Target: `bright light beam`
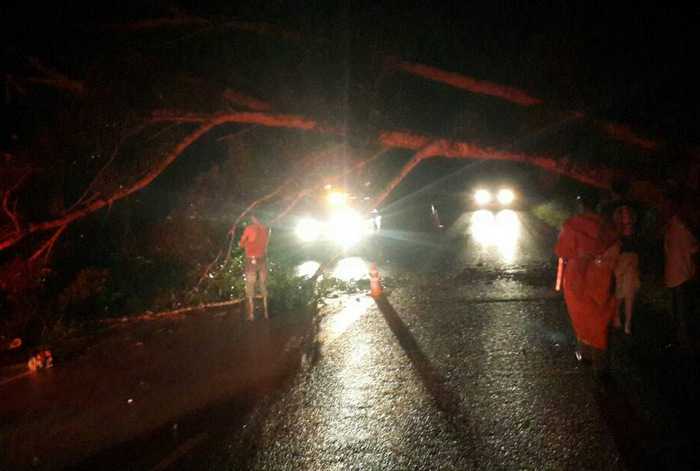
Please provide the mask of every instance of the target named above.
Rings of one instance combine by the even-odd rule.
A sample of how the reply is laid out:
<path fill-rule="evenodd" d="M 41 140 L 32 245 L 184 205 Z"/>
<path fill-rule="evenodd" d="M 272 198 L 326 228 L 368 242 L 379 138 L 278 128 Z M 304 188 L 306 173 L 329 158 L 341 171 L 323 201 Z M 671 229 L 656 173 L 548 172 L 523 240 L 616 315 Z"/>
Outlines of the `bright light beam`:
<path fill-rule="evenodd" d="M 471 227 L 470 227 L 472 235 L 477 242 L 483 245 L 489 245 L 495 236 L 494 231 L 495 226 L 494 221 L 494 216 L 492 212 L 487 210 L 478 210 L 473 213 L 471 217 Z"/>
<path fill-rule="evenodd" d="M 319 239 L 322 231 L 322 226 L 320 222 L 312 218 L 304 218 L 299 221 L 295 229 L 296 236 L 300 239 L 305 242 L 313 242 Z"/>
<path fill-rule="evenodd" d="M 333 207 L 343 207 L 347 205 L 348 196 L 347 193 L 342 192 L 338 191 L 331 191 L 327 197 L 328 203 Z"/>
<path fill-rule="evenodd" d="M 488 190 L 482 189 L 475 191 L 474 198 L 475 200 L 478 205 L 482 206 L 488 204 L 492 201 L 492 196 L 491 194 Z"/>
<path fill-rule="evenodd" d="M 345 209 L 335 213 L 330 220 L 329 225 L 329 230 L 331 238 L 343 247 L 348 248 L 358 243 L 363 238 L 365 225 L 361 216 L 355 211 L 349 209 Z"/>
<path fill-rule="evenodd" d="M 497 198 L 500 204 L 505 205 L 509 205 L 514 201 L 515 197 L 515 195 L 513 191 L 509 189 L 500 189 L 497 195 Z"/>
<path fill-rule="evenodd" d="M 340 260 L 336 265 L 332 273 L 332 276 L 343 281 L 348 281 L 364 279 L 368 279 L 368 268 L 366 263 L 361 257 L 348 257 Z"/>
<path fill-rule="evenodd" d="M 518 241 L 520 237 L 521 227 L 521 222 L 517 213 L 512 210 L 503 210 L 494 215 L 493 212 L 486 210 L 479 210 L 472 213 L 471 220 L 470 231 L 475 241 L 484 247 L 495 247 L 503 260 L 509 263 L 514 261 L 517 255 Z"/>

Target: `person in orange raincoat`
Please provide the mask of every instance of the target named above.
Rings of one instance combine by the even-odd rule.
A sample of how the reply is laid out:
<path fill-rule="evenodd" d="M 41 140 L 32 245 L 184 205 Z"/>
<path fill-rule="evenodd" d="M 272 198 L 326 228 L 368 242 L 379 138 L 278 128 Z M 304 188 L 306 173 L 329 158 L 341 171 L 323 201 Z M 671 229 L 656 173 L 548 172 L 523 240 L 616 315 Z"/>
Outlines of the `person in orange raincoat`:
<path fill-rule="evenodd" d="M 619 245 L 614 232 L 594 210 L 595 199 L 588 196 L 579 196 L 578 200 L 580 212 L 566 221 L 563 226 L 555 249 L 556 255 L 564 260 L 563 283 L 564 299 L 578 343 L 576 355 L 578 359 L 592 361 L 595 373 L 604 374 L 607 370 L 608 327 L 617 311 L 618 303 L 612 290 L 615 264 L 619 253 Z"/>

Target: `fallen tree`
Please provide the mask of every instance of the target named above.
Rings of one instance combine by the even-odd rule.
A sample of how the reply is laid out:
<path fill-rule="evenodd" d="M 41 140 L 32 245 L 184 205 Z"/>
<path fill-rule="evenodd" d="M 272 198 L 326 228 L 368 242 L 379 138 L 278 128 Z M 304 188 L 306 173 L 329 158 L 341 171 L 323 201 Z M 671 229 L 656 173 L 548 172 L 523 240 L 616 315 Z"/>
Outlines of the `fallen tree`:
<path fill-rule="evenodd" d="M 477 94 L 489 96 L 521 106 L 527 107 L 545 104 L 544 100 L 518 88 L 478 79 L 460 73 L 452 72 L 428 65 L 410 62 L 391 57 L 386 60 L 387 67 L 412 75 Z M 606 120 L 593 118 L 593 122 L 599 130 L 611 138 L 645 151 L 655 151 L 663 144 L 658 141 L 644 136 L 627 125 L 611 122 Z M 569 111 L 564 114 L 579 118 L 587 118 L 587 114 L 580 111 Z"/>
<path fill-rule="evenodd" d="M 135 193 L 146 187 L 166 169 L 194 143 L 214 128 L 227 124 L 252 124 L 269 127 L 283 128 L 343 136 L 345 131 L 304 116 L 261 112 L 240 112 L 209 115 L 166 110 L 156 112 L 148 119 L 148 123 L 190 123 L 199 125 L 164 154 L 145 174 L 130 184 L 121 186 L 110 194 L 102 195 L 86 200 L 60 216 L 49 220 L 6 226 L 0 234 L 0 251 L 10 248 L 30 235 L 55 230 L 54 235 L 59 234 L 70 224 Z M 390 130 L 380 130 L 368 138 L 368 143 L 388 148 L 418 151 L 398 176 L 391 181 L 374 202 L 379 206 L 404 177 L 423 160 L 435 157 L 507 161 L 528 164 L 575 179 L 589 185 L 606 189 L 616 172 L 609 168 L 592 168 L 576 165 L 566 159 L 545 155 L 534 155 L 509 151 L 504 151 L 470 142 L 434 138 L 426 135 L 404 131 Z"/>
<path fill-rule="evenodd" d="M 473 77 L 463 73 L 445 70 L 434 66 L 409 61 L 390 55 L 383 57 L 386 70 L 394 70 L 476 94 L 488 96 L 520 106 L 526 107 L 547 105 L 545 100 L 515 86 L 501 84 Z M 163 28 L 196 27 L 201 31 L 212 30 L 231 29 L 259 35 L 272 36 L 297 44 L 328 42 L 327 39 L 305 36 L 299 32 L 270 23 L 241 21 L 237 19 L 211 21 L 207 18 L 182 14 L 177 16 L 163 17 L 117 25 L 107 25 L 106 29 L 126 31 L 158 30 Z M 646 152 L 655 151 L 666 144 L 662 141 L 645 136 L 628 125 L 592 116 L 579 110 L 571 110 L 563 113 L 580 118 L 589 118 L 596 127 L 608 137 Z"/>

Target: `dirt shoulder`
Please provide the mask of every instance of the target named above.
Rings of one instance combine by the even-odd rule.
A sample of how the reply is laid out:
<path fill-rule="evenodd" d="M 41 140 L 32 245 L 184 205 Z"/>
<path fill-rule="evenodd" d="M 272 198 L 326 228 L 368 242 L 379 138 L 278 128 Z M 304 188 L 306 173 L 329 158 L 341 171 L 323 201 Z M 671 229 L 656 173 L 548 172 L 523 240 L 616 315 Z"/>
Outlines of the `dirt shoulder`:
<path fill-rule="evenodd" d="M 221 402 L 254 395 L 258 384 L 276 380 L 299 361 L 301 348 L 312 327 L 313 319 L 310 314 L 287 315 L 267 321 L 242 322 L 238 308 L 203 313 L 180 320 L 171 319 L 132 323 L 81 339 L 81 348 L 66 349 L 73 354 L 57 358 L 55 368 L 25 375 L 18 366 L 3 368 L 5 382 L 0 384 L 3 400 L 0 405 L 0 446 L 3 450 L 0 466 L 13 468 L 31 466 L 41 469 L 55 469 L 78 463 L 98 452 L 166 426 L 176 426 L 178 418 Z"/>

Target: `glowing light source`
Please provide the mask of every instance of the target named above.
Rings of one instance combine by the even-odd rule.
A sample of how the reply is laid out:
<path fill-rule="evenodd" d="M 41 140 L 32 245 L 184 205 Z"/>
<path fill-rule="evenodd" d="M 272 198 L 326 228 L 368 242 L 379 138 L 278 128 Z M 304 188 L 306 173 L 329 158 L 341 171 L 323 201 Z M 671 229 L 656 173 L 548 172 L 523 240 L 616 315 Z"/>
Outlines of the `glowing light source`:
<path fill-rule="evenodd" d="M 350 209 L 344 209 L 336 212 L 331 218 L 329 222 L 329 229 L 330 237 L 336 242 L 346 248 L 353 246 L 361 240 L 365 234 L 365 225 L 363 220 L 357 212 Z"/>
<path fill-rule="evenodd" d="M 484 189 L 480 189 L 475 192 L 474 197 L 475 200 L 478 205 L 484 205 L 489 204 L 492 200 L 492 195 L 489 191 Z"/>
<path fill-rule="evenodd" d="M 515 195 L 513 191 L 509 189 L 502 189 L 498 191 L 497 197 L 498 201 L 503 205 L 509 205 L 514 201 L 515 197 Z"/>
<path fill-rule="evenodd" d="M 296 234 L 302 241 L 307 242 L 313 242 L 319 239 L 321 235 L 322 230 L 322 226 L 320 222 L 314 219 L 310 218 L 304 218 L 299 221 L 295 229 Z"/>
<path fill-rule="evenodd" d="M 343 207 L 347 205 L 348 195 L 347 193 L 338 191 L 332 191 L 328 194 L 327 199 L 329 204 L 334 207 Z"/>

